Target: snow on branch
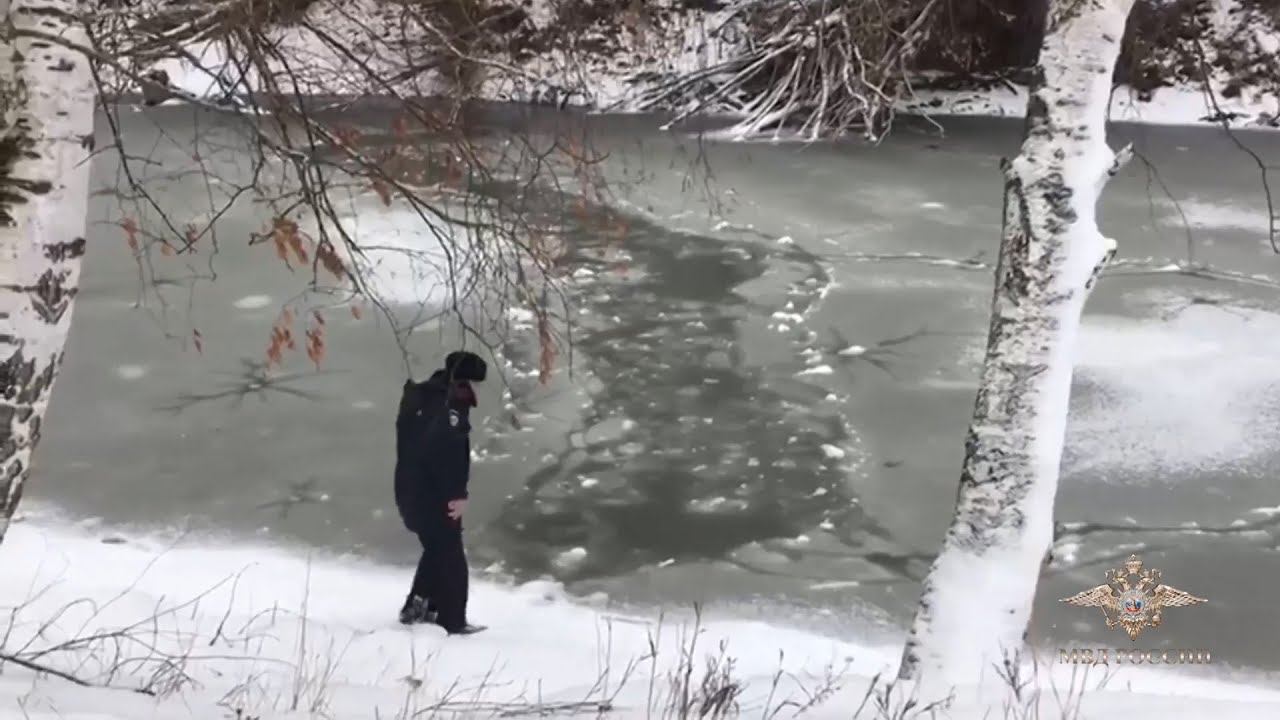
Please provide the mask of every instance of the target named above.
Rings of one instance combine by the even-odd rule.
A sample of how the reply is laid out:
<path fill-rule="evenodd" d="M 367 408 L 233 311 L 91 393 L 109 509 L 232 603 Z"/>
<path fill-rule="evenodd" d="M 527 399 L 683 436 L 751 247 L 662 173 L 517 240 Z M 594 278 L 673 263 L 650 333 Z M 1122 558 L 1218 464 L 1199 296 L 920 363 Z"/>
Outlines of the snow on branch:
<path fill-rule="evenodd" d="M 739 26 L 744 39 L 731 50 L 726 59 L 694 72 L 680 73 L 654 84 L 638 101 L 641 108 L 678 107 L 675 123 L 711 110 L 730 108 L 739 119 L 726 133 L 739 139 L 792 130 L 809 139 L 842 135 L 858 129 L 870 138 L 882 138 L 891 125 L 894 107 L 909 86 L 906 68 L 928 33 L 931 18 L 940 0 L 895 3 L 831 2 L 807 0 L 754 0 L 736 5 L 722 27 Z"/>

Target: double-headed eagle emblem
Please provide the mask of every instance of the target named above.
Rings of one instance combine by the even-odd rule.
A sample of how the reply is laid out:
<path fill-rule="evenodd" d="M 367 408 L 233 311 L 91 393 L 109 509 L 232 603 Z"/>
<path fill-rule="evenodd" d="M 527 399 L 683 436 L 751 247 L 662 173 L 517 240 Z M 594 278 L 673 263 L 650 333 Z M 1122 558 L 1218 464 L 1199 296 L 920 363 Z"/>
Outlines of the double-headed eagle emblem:
<path fill-rule="evenodd" d="M 1152 568 L 1144 569 L 1142 561 L 1135 555 L 1131 555 L 1121 568 L 1110 569 L 1105 573 L 1108 582 L 1060 601 L 1079 607 L 1097 607 L 1101 609 L 1108 629 L 1121 626 L 1130 638 L 1135 641 L 1146 627 L 1157 627 L 1161 624 L 1163 610 L 1168 607 L 1181 607 L 1208 602 L 1204 599 L 1162 583 L 1160 571 Z"/>

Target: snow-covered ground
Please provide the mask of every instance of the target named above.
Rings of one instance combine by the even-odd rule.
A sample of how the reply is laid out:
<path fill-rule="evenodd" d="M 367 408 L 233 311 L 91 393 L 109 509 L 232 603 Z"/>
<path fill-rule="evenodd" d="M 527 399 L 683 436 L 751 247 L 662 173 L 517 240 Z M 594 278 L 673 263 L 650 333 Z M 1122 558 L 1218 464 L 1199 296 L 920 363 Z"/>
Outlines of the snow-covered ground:
<path fill-rule="evenodd" d="M 652 3 L 662 28 L 641 21 L 608 19 L 584 31 L 582 49 L 569 51 L 559 46 L 540 48 L 517 59 L 494 58 L 473 89 L 476 96 L 494 101 L 568 103 L 603 111 L 628 112 L 653 79 L 708 67 L 724 59 L 731 52 L 723 29 L 730 11 L 695 11 L 674 3 Z M 393 5 L 372 0 L 345 2 L 323 0 L 312 5 L 307 18 L 325 31 L 324 38 L 300 25 L 277 31 L 284 56 L 290 59 L 289 78 L 307 92 L 329 95 L 377 94 L 393 89 L 401 93 L 429 95 L 441 92 L 445 81 L 434 73 L 414 74 L 393 83 L 372 80 L 371 69 L 382 79 L 423 61 L 422 50 L 429 42 L 412 43 L 413 26 L 402 27 Z M 1112 99 L 1111 120 L 1170 125 L 1193 125 L 1226 121 L 1235 126 L 1274 126 L 1280 116 L 1280 98 L 1273 88 L 1243 87 L 1216 69 L 1207 81 L 1162 88 L 1144 99 L 1125 85 L 1117 88 Z M 902 112 L 933 115 L 1023 116 L 1028 88 L 1007 83 L 987 90 L 919 90 L 898 102 Z M 209 98 L 253 84 L 253 73 L 243 77 L 230 69 L 221 43 L 198 43 L 187 49 L 191 58 L 165 60 L 154 67 L 165 70 L 175 88 L 194 97 Z M 1280 37 L 1266 28 L 1259 14 L 1242 12 L 1239 0 L 1217 0 L 1212 20 L 1215 37 L 1205 44 L 1210 65 L 1217 47 L 1231 45 L 1246 57 L 1249 66 L 1280 56 Z M 563 20 L 554 1 L 529 2 L 525 22 L 533 35 L 545 34 Z M 335 37 L 344 49 L 328 44 Z M 784 133 L 779 138 L 800 139 Z"/>
<path fill-rule="evenodd" d="M 723 47 L 709 38 L 724 20 L 726 12 L 687 11 L 676 3 L 656 3 L 666 15 L 662 31 L 606 17 L 602 25 L 583 30 L 582 45 L 604 51 L 565 49 L 561 43 L 524 54 L 520 60 L 503 57 L 488 58 L 474 89 L 475 96 L 496 101 L 567 103 L 605 110 L 624 110 L 641 85 L 634 81 L 640 75 L 693 70 L 718 60 Z M 280 44 L 284 61 L 273 61 L 272 69 L 283 73 L 305 93 L 320 95 L 376 95 L 392 91 L 411 96 L 439 94 L 451 80 L 435 72 L 404 73 L 403 79 L 386 81 L 411 66 L 431 65 L 423 51 L 439 43 L 435 35 L 416 21 L 406 22 L 395 4 L 372 0 L 313 2 L 306 20 L 324 31 L 321 35 L 303 23 L 276 30 L 273 36 Z M 238 94 L 257 84 L 255 72 L 241 73 L 227 62 L 228 54 L 222 41 L 191 43 L 184 58 L 169 58 L 150 67 L 165 72 L 173 89 L 198 98 L 213 98 L 229 93 Z M 531 35 L 553 35 L 563 20 L 555 0 L 540 0 L 526 4 L 526 26 Z"/>
<path fill-rule="evenodd" d="M 1118 87 L 1113 94 L 1110 109 L 1110 117 L 1112 121 L 1165 125 L 1197 125 L 1214 123 L 1220 112 L 1230 116 L 1230 124 L 1235 127 L 1262 126 L 1280 117 L 1280 99 L 1271 94 L 1225 98 L 1217 94 L 1212 101 L 1202 88 L 1182 86 L 1162 88 L 1155 91 L 1150 99 L 1142 100 L 1128 87 Z M 919 90 L 914 98 L 901 104 L 905 111 L 935 115 L 958 115 L 1020 118 L 1025 114 L 1028 90 L 1021 86 L 1002 86 L 983 91 L 941 90 Z"/>
<path fill-rule="evenodd" d="M 1280 58 L 1280 36 L 1272 28 L 1272 24 L 1257 7 L 1247 7 L 1239 0 L 1216 0 L 1211 3 L 1208 17 L 1209 37 L 1203 38 L 1203 67 L 1207 68 L 1208 77 L 1190 79 L 1174 86 L 1160 88 L 1145 96 L 1125 85 L 1113 90 L 1109 116 L 1112 121 L 1168 125 L 1191 125 L 1226 122 L 1232 126 L 1251 127 L 1276 127 L 1280 120 L 1280 100 L 1273 80 L 1268 87 L 1252 87 L 1252 80 L 1240 80 L 1219 68 L 1219 57 L 1239 75 L 1245 76 L 1257 67 L 1274 66 Z M 1010 117 L 1024 116 L 1028 94 L 1026 87 L 1008 83 L 982 91 L 950 90 L 921 90 L 903 104 L 905 110 L 919 113 Z"/>
<path fill-rule="evenodd" d="M 683 658 L 692 658 L 692 696 L 697 702 L 708 659 L 723 657 L 743 715 L 761 714 L 768 705 L 787 718 L 825 687 L 831 692 L 805 716 L 850 718 L 876 673 L 893 670 L 898 649 L 863 645 L 855 638 L 832 638 L 761 623 L 720 618 L 709 608 L 695 634 L 691 612 L 676 612 L 665 619 L 609 612 L 602 598 L 593 606 L 571 602 L 554 583 L 536 582 L 517 587 L 473 582 L 471 619 L 491 625 L 486 633 L 453 639 L 432 628 L 402 629 L 394 619 L 410 570 L 281 547 L 241 545 L 203 537 L 129 537 L 29 519 L 16 525 L 0 549 L 3 652 L 104 687 L 86 687 L 6 663 L 0 676 L 0 718 L 39 719 L 373 717 L 536 715 L 557 707 L 561 715 L 592 715 L 607 703 L 614 718 L 669 717 Z M 1094 668 L 1086 677 L 1072 676 L 1071 665 L 1040 670 L 1041 717 L 1056 718 L 1071 689 L 1085 687 L 1081 717 L 1259 719 L 1280 716 L 1280 691 L 1133 667 Z M 980 691 L 962 691 L 944 718 L 1029 717 L 1003 714 L 1008 693 L 996 686 Z M 873 702 L 861 717 L 879 718 Z"/>

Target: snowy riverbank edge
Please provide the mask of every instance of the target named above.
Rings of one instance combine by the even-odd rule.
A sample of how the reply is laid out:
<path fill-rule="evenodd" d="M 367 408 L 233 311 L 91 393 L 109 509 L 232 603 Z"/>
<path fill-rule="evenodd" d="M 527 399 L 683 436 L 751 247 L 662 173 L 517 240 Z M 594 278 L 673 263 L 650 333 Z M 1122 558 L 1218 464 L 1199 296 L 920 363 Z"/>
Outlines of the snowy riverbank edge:
<path fill-rule="evenodd" d="M 610 35 L 605 28 L 593 29 L 604 50 L 569 53 L 553 47 L 520 59 L 492 58 L 504 70 L 487 72 L 469 95 L 475 99 L 503 103 L 564 104 L 596 113 L 634 113 L 644 108 L 640 101 L 661 79 L 713 66 L 732 54 L 732 47 L 720 39 L 729 11 L 690 11 L 672 7 L 661 32 L 636 36 L 628 32 Z M 404 50 L 386 39 L 397 35 L 394 15 L 378 0 L 320 0 L 312 5 L 307 17 L 351 47 L 364 48 L 368 60 L 358 61 L 312 34 L 296 27 L 277 29 L 280 50 L 295 61 L 287 83 L 303 95 L 356 98 L 394 91 L 410 98 L 440 95 L 449 84 L 435 73 L 412 75 L 391 83 L 369 81 L 370 71 L 398 77 L 405 66 Z M 1270 129 L 1280 128 L 1280 98 L 1273 89 L 1248 86 L 1217 70 L 1203 81 L 1158 88 L 1144 96 L 1123 85 L 1114 89 L 1109 117 L 1113 121 L 1145 124 Z M 169 58 L 149 68 L 163 71 L 179 97 L 167 102 L 210 101 L 255 85 L 255 75 L 239 73 L 222 44 L 207 41 L 187 46 L 188 59 Z M 897 102 L 898 111 L 909 115 L 1020 117 L 1025 114 L 1028 88 L 1004 81 L 985 88 L 915 89 Z M 1239 11 L 1238 0 L 1216 1 L 1208 53 L 1230 46 L 1254 59 L 1280 54 L 1280 32 Z M 525 22 L 542 33 L 555 28 L 558 19 L 551 4 L 537 0 L 531 4 Z M 784 131 L 749 139 L 794 140 L 802 139 Z"/>
<path fill-rule="evenodd" d="M 572 600 L 555 584 L 538 582 L 515 587 L 475 580 L 472 591 L 472 617 L 492 627 L 481 635 L 452 639 L 431 628 L 402 629 L 393 619 L 411 570 L 288 547 L 212 542 L 207 538 L 129 537 L 30 519 L 14 526 L 0 549 L 3 654 L 18 655 L 97 684 L 109 681 L 113 688 L 87 687 L 5 663 L 0 678 L 0 718 L 111 720 L 126 718 L 226 718 L 240 712 L 258 718 L 334 717 L 407 717 L 448 700 L 445 710 L 471 716 L 535 710 L 550 703 L 589 714 L 606 701 L 613 717 L 661 717 L 692 634 L 692 615 L 678 609 L 666 618 L 619 615 Z M 721 618 L 711 606 L 703 618 L 693 662 L 694 685 L 700 683 L 707 657 L 730 656 L 742 714 L 755 715 L 833 684 L 832 694 L 805 717 L 850 717 L 877 673 L 893 671 L 899 649 L 822 636 L 777 625 Z M 1056 665 L 1038 674 L 1043 718 L 1059 718 L 1057 696 L 1086 685 L 1080 717 L 1235 719 L 1280 717 L 1280 690 L 1146 668 L 1112 667 L 1109 679 L 1100 667 L 1073 680 L 1070 666 Z M 954 707 L 939 718 L 1025 717 L 1003 714 L 1008 692 L 998 686 L 958 693 Z M 173 692 L 161 699 L 129 691 L 143 685 Z M 67 642 L 64 651 L 35 654 Z M 880 718 L 873 709 L 860 717 Z"/>

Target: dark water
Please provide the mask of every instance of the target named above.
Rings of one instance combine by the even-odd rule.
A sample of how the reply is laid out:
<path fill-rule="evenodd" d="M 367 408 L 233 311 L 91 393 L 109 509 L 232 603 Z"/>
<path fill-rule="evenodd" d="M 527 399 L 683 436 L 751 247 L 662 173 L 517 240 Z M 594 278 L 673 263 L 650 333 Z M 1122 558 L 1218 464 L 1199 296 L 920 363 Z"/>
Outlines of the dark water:
<path fill-rule="evenodd" d="M 590 549 L 584 561 L 560 574 L 580 578 L 625 574 L 655 562 L 721 559 L 742 545 L 769 538 L 793 537 L 823 521 L 861 532 L 884 532 L 856 506 L 839 462 L 825 456 L 821 446 L 847 445 L 851 439 L 838 412 L 816 408 L 826 393 L 811 385 L 789 381 L 747 359 L 739 329 L 751 317 L 769 314 L 770 309 L 737 289 L 769 272 L 791 275 L 792 313 L 803 313 L 813 301 L 813 289 L 831 281 L 815 257 L 801 250 L 779 252 L 757 247 L 728 247 L 719 239 L 668 230 L 633 217 L 626 242 L 629 278 L 607 273 L 583 284 L 583 304 L 591 314 L 579 327 L 574 349 L 591 376 L 590 402 L 556 458 L 538 469 L 506 504 L 492 531 L 502 561 L 526 573 L 556 572 L 553 560 L 564 547 Z M 590 239 L 581 235 L 576 247 L 591 249 Z"/>

